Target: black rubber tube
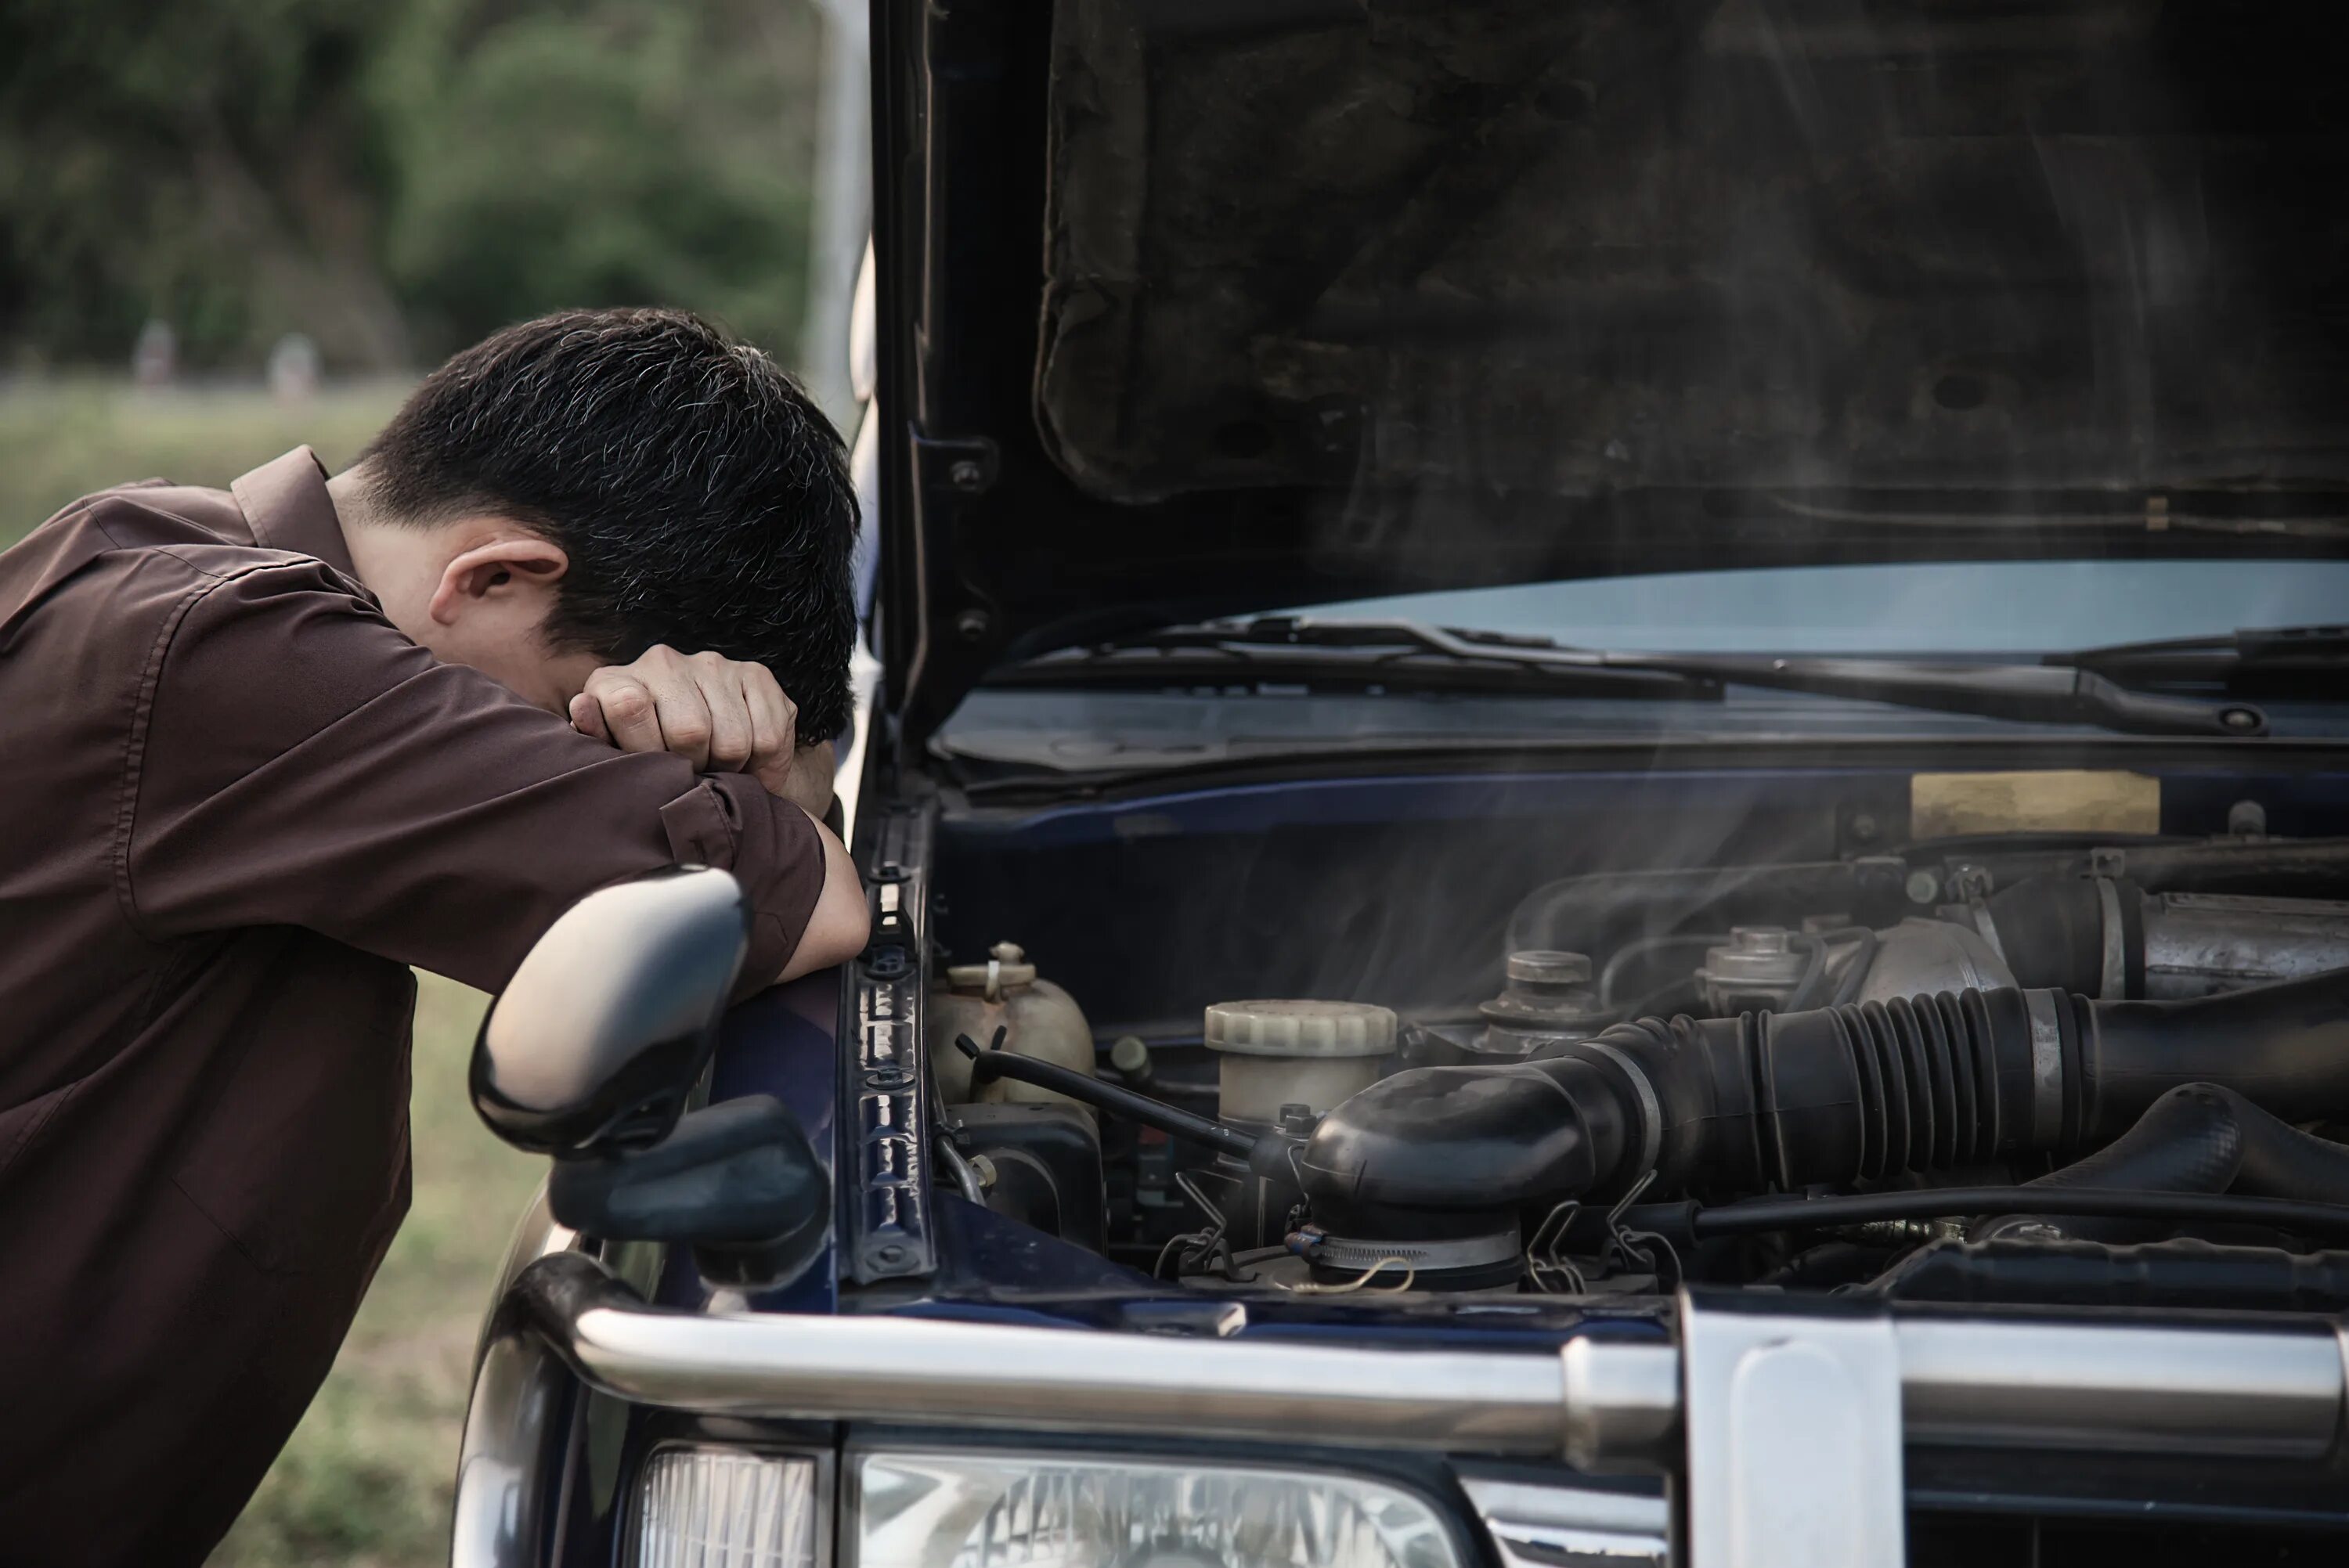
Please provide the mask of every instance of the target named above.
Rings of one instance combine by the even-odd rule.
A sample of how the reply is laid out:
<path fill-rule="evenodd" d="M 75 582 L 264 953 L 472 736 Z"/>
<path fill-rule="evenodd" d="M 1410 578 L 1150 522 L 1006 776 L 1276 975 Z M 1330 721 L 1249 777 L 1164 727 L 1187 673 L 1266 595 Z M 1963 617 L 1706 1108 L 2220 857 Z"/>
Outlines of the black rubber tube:
<path fill-rule="evenodd" d="M 1408 1221 L 1395 1211 L 1501 1216 L 1541 1202 L 1620 1191 L 1652 1168 L 1660 1191 L 1743 1192 L 1836 1185 L 2045 1152 L 2096 1148 L 2126 1132 L 2162 1094 L 2185 1084 L 2215 1083 L 2271 1110 L 2302 1119 L 2349 1114 L 2349 969 L 2189 1002 L 2097 1002 L 2054 992 L 1972 991 L 1730 1019 L 1640 1018 L 1552 1048 L 1550 1058 L 1501 1066 L 1406 1069 L 1370 1086 L 1324 1116 L 1299 1161 L 1309 1197 L 1353 1223 Z M 2271 1166 L 2312 1181 L 2317 1157 L 2297 1143 L 2271 1140 Z"/>
<path fill-rule="evenodd" d="M 2186 1001 L 2122 1001 L 2085 1004 L 2083 1143 L 2095 1144 L 2117 1137 L 2166 1092 L 2187 1083 L 2209 1082 L 2234 1089 L 2255 1104 L 2298 1120 L 2349 1116 L 2349 970 L 2339 971 Z"/>
<path fill-rule="evenodd" d="M 2174 1193 L 2065 1188 L 2038 1188 L 2026 1185 L 1929 1189 L 1876 1193 L 1750 1201 L 1717 1207 L 1697 1207 L 1687 1221 L 1694 1239 L 1841 1226 L 1875 1221 L 1959 1217 L 1981 1213 L 2085 1214 L 2094 1216 L 2251 1224 L 2316 1237 L 2349 1241 L 2349 1206 L 2232 1194 Z M 1671 1239 L 1674 1204 L 1634 1205 L 1621 1217 L 1624 1226 L 1658 1232 Z"/>
<path fill-rule="evenodd" d="M 1112 1114 L 1157 1129 L 1174 1136 L 1245 1158 L 1256 1150 L 1257 1140 L 1219 1123 L 1102 1080 L 1010 1051 L 983 1048 L 963 1035 L 955 1043 L 972 1058 L 973 1080 L 979 1083 L 998 1078 L 1011 1078 L 1056 1092 Z"/>
<path fill-rule="evenodd" d="M 2227 1091 L 2208 1084 L 2185 1085 L 2161 1097 L 2116 1140 L 2089 1156 L 2027 1183 L 2032 1188 L 2071 1187 L 2179 1192 L 2225 1192 L 2233 1186 L 2243 1161 L 2243 1126 L 2226 1099 Z M 2317 1194 L 2278 1193 L 2271 1195 L 2313 1197 Z"/>
<path fill-rule="evenodd" d="M 2172 1089 L 2155 1101 L 2127 1133 L 2096 1153 L 2028 1183 L 2033 1187 L 2075 1186 L 2176 1191 L 2236 1192 L 2349 1205 L 2349 1147 L 2302 1131 L 2227 1086 L 2201 1081 Z"/>
<path fill-rule="evenodd" d="M 2197 1240 L 2114 1247 L 2094 1242 L 2033 1240 L 1959 1243 L 1944 1242 L 1911 1253 L 1868 1284 L 1865 1293 L 1890 1299 L 1981 1304 L 2162 1308 L 2176 1310 L 2339 1312 L 2349 1305 L 2349 1253 L 2335 1251 L 2299 1253 L 2271 1247 L 2215 1245 Z"/>
<path fill-rule="evenodd" d="M 2287 1200 L 2349 1205 L 2349 1148 L 2304 1133 L 2224 1086 L 2197 1082 L 2170 1090 L 2155 1102 L 2127 1133 L 2099 1152 L 2027 1184 L 2035 1189 L 2077 1187 L 2171 1192 L 2240 1192 Z M 2134 1228 L 2090 1221 L 2064 1228 L 2088 1240 L 2134 1240 Z M 1985 1223 L 1978 1236 L 1995 1237 L 2019 1216 L 2009 1214 Z"/>
<path fill-rule="evenodd" d="M 2234 1191 L 2292 1199 L 2349 1204 L 2349 1148 L 2300 1130 L 2230 1089 L 2207 1085 L 2195 1087 L 2217 1094 L 2228 1101 L 2243 1136 L 2242 1161 L 2234 1183 Z"/>

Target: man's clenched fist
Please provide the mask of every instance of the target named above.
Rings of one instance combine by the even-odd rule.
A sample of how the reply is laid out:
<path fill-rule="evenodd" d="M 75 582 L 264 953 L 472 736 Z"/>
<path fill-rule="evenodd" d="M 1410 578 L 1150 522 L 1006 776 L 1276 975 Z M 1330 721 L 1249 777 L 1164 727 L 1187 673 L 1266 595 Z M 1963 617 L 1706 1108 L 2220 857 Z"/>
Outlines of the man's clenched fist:
<path fill-rule="evenodd" d="M 833 755 L 829 740 L 802 751 L 796 742 L 796 707 L 764 665 L 729 660 L 711 652 L 686 655 L 657 644 L 631 665 L 596 668 L 569 706 L 569 720 L 581 732 L 632 752 L 672 752 L 686 758 L 698 770 L 750 772 L 771 793 L 792 800 L 821 819 L 832 799 Z"/>

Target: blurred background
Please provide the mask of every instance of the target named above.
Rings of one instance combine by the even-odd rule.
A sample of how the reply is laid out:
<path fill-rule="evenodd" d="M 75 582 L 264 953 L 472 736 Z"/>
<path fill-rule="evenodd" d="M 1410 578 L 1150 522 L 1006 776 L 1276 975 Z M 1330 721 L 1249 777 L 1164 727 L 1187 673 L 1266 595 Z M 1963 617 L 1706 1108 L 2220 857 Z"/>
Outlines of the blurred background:
<path fill-rule="evenodd" d="M 842 0 L 0 0 L 0 547 L 86 491 L 143 476 L 215 485 L 301 442 L 336 468 L 353 457 L 424 368 L 507 322 L 567 306 L 657 303 L 702 311 L 795 366 L 839 421 L 848 418 L 845 317 L 867 224 L 864 11 Z M 474 1336 L 510 1230 L 542 1169 L 488 1137 L 463 1097 L 462 1068 L 483 998 L 425 975 L 415 1038 L 415 1202 L 326 1387 L 213 1563 L 408 1565 L 440 1562 Z"/>

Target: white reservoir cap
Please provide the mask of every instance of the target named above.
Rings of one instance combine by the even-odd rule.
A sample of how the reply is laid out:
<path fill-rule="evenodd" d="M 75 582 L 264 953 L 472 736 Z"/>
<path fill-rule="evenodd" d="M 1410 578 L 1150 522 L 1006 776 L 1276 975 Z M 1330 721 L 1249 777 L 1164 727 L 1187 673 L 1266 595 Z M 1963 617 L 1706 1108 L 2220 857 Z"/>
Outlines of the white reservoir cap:
<path fill-rule="evenodd" d="M 1247 1055 L 1288 1057 L 1376 1057 L 1392 1053 L 1396 1049 L 1397 1016 L 1390 1008 L 1371 1004 L 1310 1000 L 1241 1000 L 1211 1005 L 1205 1011 L 1204 1042 L 1211 1049 Z"/>

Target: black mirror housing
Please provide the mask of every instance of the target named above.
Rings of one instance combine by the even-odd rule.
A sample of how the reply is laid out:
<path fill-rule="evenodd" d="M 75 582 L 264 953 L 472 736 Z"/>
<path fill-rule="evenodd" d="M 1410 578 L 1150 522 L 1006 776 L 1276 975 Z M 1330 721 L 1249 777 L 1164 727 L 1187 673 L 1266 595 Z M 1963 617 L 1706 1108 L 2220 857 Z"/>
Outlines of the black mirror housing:
<path fill-rule="evenodd" d="M 739 884 L 726 871 L 678 866 L 600 890 L 578 901 L 534 944 L 484 1019 L 471 1061 L 470 1093 L 482 1120 L 505 1141 L 527 1150 L 562 1155 L 609 1153 L 651 1146 L 669 1136 L 714 1047 L 716 1031 L 749 945 L 750 913 Z"/>
<path fill-rule="evenodd" d="M 692 1243 L 700 1274 L 714 1284 L 763 1289 L 795 1278 L 817 1256 L 825 1242 L 831 1209 L 830 1181 L 796 1120 L 780 1101 L 763 1094 L 723 1102 L 683 1116 L 671 1134 L 657 1145 L 639 1151 L 556 1161 L 548 1188 L 549 1207 L 558 1222 L 597 1239 Z"/>

